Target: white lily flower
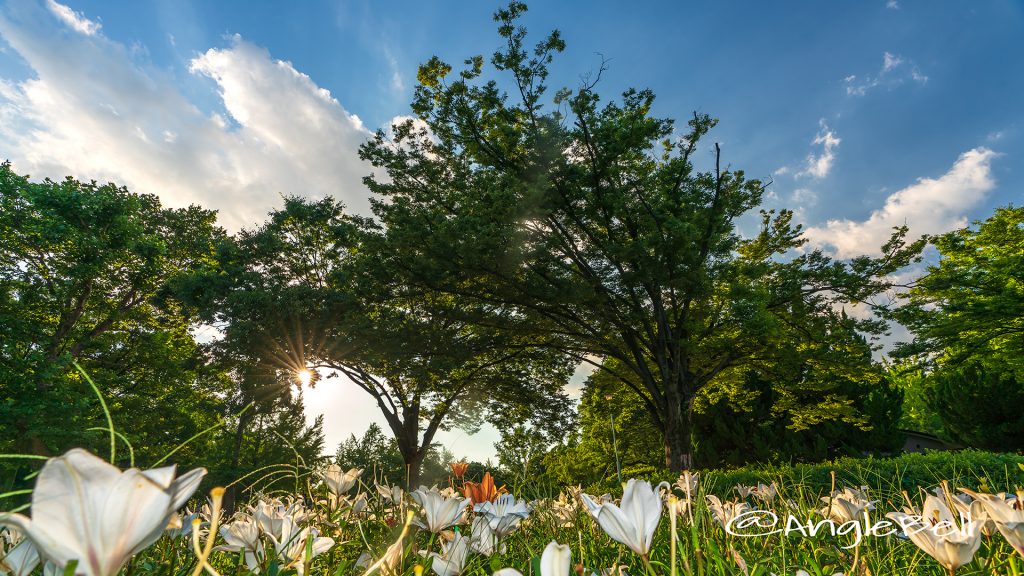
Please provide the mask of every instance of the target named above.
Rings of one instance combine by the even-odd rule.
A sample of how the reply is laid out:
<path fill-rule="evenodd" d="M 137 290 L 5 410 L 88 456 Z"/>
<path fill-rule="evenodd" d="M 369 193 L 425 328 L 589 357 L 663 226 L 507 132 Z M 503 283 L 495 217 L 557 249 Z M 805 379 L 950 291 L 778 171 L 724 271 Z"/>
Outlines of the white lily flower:
<path fill-rule="evenodd" d="M 23 537 L 20 541 L 4 553 L 0 558 L 0 575 L 5 576 L 28 576 L 38 565 L 40 561 L 40 556 L 38 550 L 31 540 Z"/>
<path fill-rule="evenodd" d="M 264 556 L 264 548 L 259 536 L 259 526 L 254 519 L 241 513 L 234 521 L 220 527 L 219 532 L 226 544 L 213 549 L 220 551 L 237 552 L 244 551 L 244 557 L 247 567 L 251 572 L 258 573 Z"/>
<path fill-rule="evenodd" d="M 829 505 L 817 510 L 820 514 L 826 518 L 839 523 L 862 520 L 865 511 L 874 511 L 877 500 L 868 500 L 866 487 L 855 489 L 847 487 L 840 491 L 834 491 L 830 497 L 821 497 L 822 501 Z"/>
<path fill-rule="evenodd" d="M 692 509 L 692 502 L 684 498 L 678 498 L 671 494 L 665 502 L 666 508 L 670 514 L 674 514 L 678 517 L 686 518 Z"/>
<path fill-rule="evenodd" d="M 473 510 L 486 517 L 491 530 L 500 541 L 515 529 L 521 521 L 529 516 L 530 510 L 524 500 L 517 500 L 513 494 L 504 494 L 499 496 L 493 501 L 483 502 L 476 505 Z"/>
<path fill-rule="evenodd" d="M 562 545 L 553 540 L 546 547 L 541 556 L 540 563 L 540 576 L 567 576 L 570 574 L 571 562 L 571 548 L 567 545 Z M 513 568 L 504 568 L 493 573 L 493 576 L 523 576 L 521 572 Z"/>
<path fill-rule="evenodd" d="M 204 523 L 208 524 L 213 521 L 212 514 L 212 502 L 208 499 L 203 505 L 198 513 L 200 518 Z M 216 520 L 216 524 L 221 524 L 223 520 L 224 510 L 221 509 Z"/>
<path fill-rule="evenodd" d="M 799 569 L 795 572 L 794 576 L 812 576 L 810 573 L 803 569 Z M 837 572 L 831 576 L 845 576 L 845 574 L 841 572 Z M 770 576 L 777 576 L 773 571 Z"/>
<path fill-rule="evenodd" d="M 748 485 L 737 484 L 734 488 L 741 500 L 747 499 L 750 495 L 752 493 L 756 491 L 756 486 L 746 486 Z"/>
<path fill-rule="evenodd" d="M 334 539 L 327 537 L 320 537 L 318 531 L 314 528 L 308 527 L 300 529 L 289 516 L 283 519 L 282 535 L 280 539 L 276 539 L 273 535 L 269 536 L 273 542 L 277 553 L 283 564 L 282 569 L 295 567 L 299 576 L 303 576 L 306 563 L 307 540 L 311 540 L 311 551 L 310 560 L 334 547 Z"/>
<path fill-rule="evenodd" d="M 193 513 L 184 515 L 176 513 L 171 516 L 169 523 L 165 529 L 169 537 L 175 539 L 190 536 L 193 528 L 192 523 L 193 520 L 200 517 L 198 513 Z M 200 534 L 205 533 L 201 529 Z"/>
<path fill-rule="evenodd" d="M 998 532 L 997 525 L 989 516 L 983 503 L 973 498 L 965 493 L 959 494 L 949 493 L 940 486 L 932 490 L 936 497 L 948 504 L 951 503 L 960 517 L 962 522 L 973 520 L 982 523 L 981 532 L 983 535 L 988 537 L 992 536 Z"/>
<path fill-rule="evenodd" d="M 1017 497 L 1008 497 L 1004 494 L 988 494 L 967 492 L 983 505 L 989 519 L 994 522 L 998 530 L 1019 555 L 1024 556 L 1024 494 L 1018 492 Z"/>
<path fill-rule="evenodd" d="M 431 552 L 428 556 L 432 557 L 431 568 L 438 576 L 458 576 L 464 569 L 470 546 L 470 538 L 464 536 L 460 533 L 456 533 L 451 541 L 447 542 L 442 539 L 441 545 L 442 549 L 442 553 Z"/>
<path fill-rule="evenodd" d="M 425 519 L 425 524 L 418 517 L 413 521 L 416 525 L 433 533 L 437 533 L 460 522 L 463 515 L 463 511 L 470 502 L 465 499 L 457 497 L 445 498 L 438 491 L 421 488 L 409 494 L 420 505 Z"/>
<path fill-rule="evenodd" d="M 331 499 L 336 501 L 332 504 L 335 505 L 337 510 L 343 511 L 343 518 L 350 518 L 355 515 L 359 514 L 365 510 L 368 504 L 368 499 L 366 493 L 361 492 L 355 497 L 344 496 L 336 499 L 332 494 Z"/>
<path fill-rule="evenodd" d="M 778 495 L 778 486 L 774 483 L 767 485 L 759 482 L 758 485 L 751 490 L 751 495 L 757 499 L 767 504 L 773 502 Z"/>
<path fill-rule="evenodd" d="M 491 528 L 488 519 L 482 516 L 477 516 L 473 521 L 471 530 L 470 545 L 471 550 L 478 553 L 486 556 L 490 556 L 495 552 L 500 552 L 503 547 L 499 542 L 497 536 Z"/>
<path fill-rule="evenodd" d="M 175 466 L 143 471 L 133 468 L 123 471 L 82 449 L 72 449 L 63 456 L 49 459 L 39 474 L 32 496 L 31 519 L 20 514 L 0 514 L 0 523 L 16 526 L 32 540 L 42 555 L 62 568 L 72 560 L 78 560 L 76 574 L 87 576 L 114 576 L 131 556 L 149 546 L 159 538 L 171 517 L 196 490 L 207 470 L 200 468 L 175 478 Z"/>
<path fill-rule="evenodd" d="M 305 510 L 301 499 L 294 501 L 283 502 L 277 499 L 265 500 L 261 498 L 252 509 L 252 515 L 260 529 L 266 534 L 278 540 L 282 538 L 284 523 L 287 518 L 294 524 L 303 523 L 311 517 L 312 513 Z"/>
<path fill-rule="evenodd" d="M 569 528 L 573 526 L 575 521 L 578 505 L 564 491 L 559 494 L 558 499 L 546 499 L 538 503 L 534 508 L 543 510 L 548 513 L 557 526 L 564 528 Z"/>
<path fill-rule="evenodd" d="M 368 504 L 368 499 L 365 493 L 360 493 L 355 499 L 351 507 L 351 514 L 358 514 L 365 510 Z"/>
<path fill-rule="evenodd" d="M 353 468 L 344 473 L 341 467 L 336 464 L 332 464 L 317 473 L 334 496 L 340 496 L 346 493 L 354 487 L 364 470 Z"/>
<path fill-rule="evenodd" d="M 706 499 L 708 507 L 711 512 L 714 519 L 719 525 L 725 528 L 737 517 L 741 515 L 749 509 L 748 503 L 735 501 L 722 502 L 716 495 L 707 495 Z"/>
<path fill-rule="evenodd" d="M 596 520 L 602 505 L 613 502 L 613 499 L 611 495 L 606 493 L 596 499 L 588 494 L 579 491 L 578 495 L 580 500 L 592 517 Z"/>
<path fill-rule="evenodd" d="M 959 526 L 955 522 L 953 514 L 943 501 L 931 495 L 927 495 L 921 517 L 892 511 L 886 515 L 900 524 L 908 538 L 921 549 L 936 560 L 951 573 L 959 567 L 969 563 L 980 546 L 982 522 L 968 520 Z"/>
<path fill-rule="evenodd" d="M 644 556 L 650 551 L 652 538 L 660 520 L 662 509 L 662 499 L 647 481 L 631 479 L 627 483 L 620 506 L 610 503 L 601 504 L 597 516 L 598 523 L 611 538 L 625 545 L 638 554 Z"/>
<path fill-rule="evenodd" d="M 403 490 L 399 485 L 394 485 L 389 487 L 381 484 L 375 484 L 376 489 L 383 499 L 396 505 L 401 503 L 403 494 L 404 494 Z"/>
<path fill-rule="evenodd" d="M 696 494 L 699 483 L 699 473 L 691 473 L 688 469 L 679 476 L 674 485 L 674 486 L 685 495 L 691 498 L 693 494 Z"/>

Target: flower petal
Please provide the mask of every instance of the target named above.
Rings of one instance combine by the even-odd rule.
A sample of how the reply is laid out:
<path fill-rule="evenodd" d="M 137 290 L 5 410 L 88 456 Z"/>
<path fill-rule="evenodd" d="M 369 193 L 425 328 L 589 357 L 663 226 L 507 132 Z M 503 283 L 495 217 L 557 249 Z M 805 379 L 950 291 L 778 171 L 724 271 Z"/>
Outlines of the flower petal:
<path fill-rule="evenodd" d="M 625 545 L 638 554 L 644 553 L 640 543 L 636 537 L 635 528 L 631 525 L 630 521 L 619 507 L 610 503 L 604 505 L 598 515 L 598 522 L 602 529 L 613 539 Z"/>
<path fill-rule="evenodd" d="M 156 540 L 166 525 L 170 496 L 163 487 L 137 469 L 129 469 L 121 474 L 117 481 L 106 489 L 104 506 L 98 517 L 91 520 L 91 529 L 95 531 L 93 540 L 95 547 L 90 550 L 90 562 L 97 557 L 103 567 L 103 574 L 115 574 L 131 556 Z"/>
<path fill-rule="evenodd" d="M 568 576 L 571 564 L 571 550 L 569 546 L 559 544 L 553 540 L 546 547 L 542 554 L 540 561 L 540 566 L 541 576 Z"/>

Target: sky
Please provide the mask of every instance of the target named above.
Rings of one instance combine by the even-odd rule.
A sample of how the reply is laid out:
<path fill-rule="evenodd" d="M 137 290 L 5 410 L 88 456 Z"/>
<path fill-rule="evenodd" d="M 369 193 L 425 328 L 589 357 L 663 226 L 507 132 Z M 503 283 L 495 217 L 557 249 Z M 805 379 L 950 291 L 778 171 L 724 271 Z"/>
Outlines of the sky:
<path fill-rule="evenodd" d="M 597 89 L 607 101 L 629 87 L 650 88 L 659 96 L 652 113 L 684 122 L 697 110 L 721 120 L 708 137 L 722 146 L 725 163 L 770 183 L 764 207 L 793 209 L 810 243 L 840 258 L 876 253 L 894 226 L 909 225 L 912 235 L 943 233 L 986 217 L 998 206 L 1022 203 L 1024 138 L 1024 3 L 1017 0 L 904 0 L 740 2 L 736 0 L 628 3 L 595 0 L 587 2 L 535 2 L 523 20 L 535 40 L 558 28 L 568 45 L 552 66 L 551 86 L 575 88 L 605 65 Z M 16 172 L 41 178 L 112 181 L 176 207 L 194 203 L 218 210 L 221 224 L 232 231 L 255 226 L 288 195 L 336 196 L 356 213 L 369 212 L 362 177 L 373 171 L 355 155 L 360 142 L 408 113 L 419 64 L 436 55 L 456 66 L 472 54 L 491 55 L 501 45 L 491 18 L 498 2 L 340 0 L 303 3 L 177 0 L 0 0 L 0 159 L 10 159 Z M 371 400 L 353 386 L 329 381 L 305 393 L 308 416 L 324 413 L 328 449 L 380 419 Z M 438 439 L 459 456 L 482 459 L 493 455 L 494 429 L 474 436 L 447 432 Z"/>

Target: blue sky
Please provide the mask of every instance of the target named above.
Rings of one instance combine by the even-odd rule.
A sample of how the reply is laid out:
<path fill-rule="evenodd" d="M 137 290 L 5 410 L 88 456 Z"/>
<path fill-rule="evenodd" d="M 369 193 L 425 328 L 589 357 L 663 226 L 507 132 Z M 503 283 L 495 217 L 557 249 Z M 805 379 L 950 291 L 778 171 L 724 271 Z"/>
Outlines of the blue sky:
<path fill-rule="evenodd" d="M 752 176 L 774 181 L 765 205 L 795 209 L 811 243 L 842 257 L 875 251 L 893 225 L 909 224 L 912 233 L 939 233 L 987 216 L 997 206 L 1020 202 L 1024 188 L 1021 159 L 1024 152 L 1024 3 L 1017 1 L 868 0 L 853 2 L 535 2 L 524 21 L 536 38 L 557 27 L 569 45 L 553 66 L 551 84 L 572 87 L 607 60 L 599 89 L 607 100 L 630 86 L 652 88 L 658 96 L 655 114 L 686 120 L 695 109 L 721 119 L 710 138 L 722 144 L 725 161 Z M 119 182 L 138 192 L 157 193 L 169 206 L 199 203 L 220 210 L 222 223 L 232 230 L 255 224 L 287 194 L 336 195 L 357 212 L 368 208 L 360 178 L 370 170 L 354 156 L 358 145 L 373 131 L 408 113 L 417 65 L 435 54 L 454 64 L 473 54 L 490 55 L 500 44 L 490 17 L 498 2 L 261 2 L 0 0 L 0 156 L 34 177 L 74 177 Z M 329 412 L 357 390 L 315 390 L 310 400 L 326 409 L 330 447 L 346 433 L 364 430 L 374 412 L 372 402 L 340 417 Z M 457 453 L 478 456 L 490 453 L 488 433 L 475 439 L 445 436 Z"/>

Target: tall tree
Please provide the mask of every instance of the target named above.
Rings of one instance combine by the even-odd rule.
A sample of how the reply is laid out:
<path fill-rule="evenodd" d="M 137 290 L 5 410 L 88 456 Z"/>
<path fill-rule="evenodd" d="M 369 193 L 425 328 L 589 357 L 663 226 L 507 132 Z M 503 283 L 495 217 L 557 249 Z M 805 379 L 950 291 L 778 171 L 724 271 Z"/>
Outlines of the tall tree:
<path fill-rule="evenodd" d="M 484 57 L 467 58 L 467 67 L 453 78 L 452 67 L 435 57 L 420 68 L 413 109 L 418 117 L 381 133 L 361 149 L 362 157 L 385 172 L 386 178 L 370 177 L 365 181 L 378 198 L 373 208 L 396 249 L 388 256 L 419 285 L 479 306 L 506 310 L 504 327 L 582 361 L 612 358 L 623 368 L 615 374 L 643 402 L 663 434 L 666 464 L 675 471 L 691 465 L 693 411 L 698 392 L 726 372 L 754 364 L 784 332 L 803 330 L 791 320 L 828 316 L 836 305 L 865 302 L 889 286 L 886 276 L 916 258 L 922 243 L 904 244 L 905 230 L 897 230 L 878 257 L 836 262 L 817 250 L 802 251 L 801 227 L 792 223 L 792 212 L 762 212 L 760 232 L 747 239 L 738 233 L 736 221 L 759 205 L 766 185 L 724 165 L 718 144 L 711 149 L 711 165 L 701 171 L 695 164 L 703 139 L 716 121 L 696 113 L 680 138 L 672 121 L 651 116 L 655 95 L 648 90 L 627 90 L 619 101 L 602 105 L 596 88 L 601 72 L 575 90 L 563 89 L 546 99 L 548 64 L 566 46 L 556 31 L 528 51 L 519 18 L 527 6 L 515 0 L 494 15 L 505 45 L 489 59 L 500 78 L 484 80 Z M 877 333 L 885 328 L 880 322 L 851 320 L 863 331 Z"/>
<path fill-rule="evenodd" d="M 1024 374 L 1000 357 L 984 359 L 974 358 L 964 363 L 946 367 L 929 375 L 925 380 L 925 393 L 928 407 L 941 419 L 942 428 L 951 439 L 966 446 L 987 450 L 1006 452 L 1024 450 L 1024 415 L 1020 408 L 1024 403 Z"/>
<path fill-rule="evenodd" d="M 426 292 L 403 280 L 404 271 L 390 266 L 390 247 L 372 223 L 345 214 L 341 205 L 332 199 L 313 202 L 291 197 L 260 229 L 240 233 L 235 246 L 224 250 L 223 271 L 212 271 L 212 278 L 196 280 L 193 301 L 207 300 L 208 320 L 226 327 L 221 347 L 287 371 L 322 369 L 329 377 L 344 376 L 375 400 L 396 440 L 406 466 L 408 484 L 417 486 L 419 471 L 437 432 L 455 425 L 473 431 L 487 418 L 499 425 L 533 419 L 554 432 L 563 421 L 567 399 L 561 390 L 571 368 L 561 355 L 537 350 L 536 346 L 513 335 L 486 328 L 480 319 L 500 312 L 469 307 L 449 295 Z"/>
<path fill-rule="evenodd" d="M 194 206 L 184 209 L 162 208 L 156 196 L 137 194 L 111 184 L 82 183 L 75 180 L 32 182 L 5 163 L 0 166 L 0 451 L 28 451 L 47 455 L 96 441 L 104 434 L 87 429 L 105 425 L 89 386 L 69 363 L 76 360 L 97 383 L 111 408 L 118 429 L 136 445 L 139 462 L 152 461 L 218 419 L 222 405 L 219 396 L 226 384 L 223 375 L 208 369 L 191 334 L 189 321 L 164 291 L 169 282 L 212 258 L 213 244 L 224 234 L 215 225 L 215 213 Z M 177 454 L 184 465 L 209 447 L 199 443 Z M 128 462 L 128 450 L 120 450 L 124 462 Z"/>
<path fill-rule="evenodd" d="M 831 323 L 831 335 L 805 335 L 802 341 L 786 335 L 774 344 L 772 354 L 762 355 L 754 365 L 722 375 L 700 390 L 694 404 L 693 422 L 695 433 L 694 459 L 697 466 L 732 466 L 755 462 L 815 461 L 847 454 L 890 453 L 899 449 L 904 439 L 898 428 L 902 394 L 890 381 L 882 365 L 872 360 L 871 348 L 848 321 Z M 557 449 L 548 461 L 567 483 L 588 483 L 615 478 L 615 460 L 630 474 L 662 468 L 657 456 L 660 448 L 657 423 L 630 394 L 628 388 L 612 374 L 624 372 L 615 359 L 606 359 L 609 370 L 596 370 L 585 383 L 579 408 L 582 436 L 571 450 Z M 565 460 L 593 463 L 580 477 L 571 477 L 576 471 Z"/>
<path fill-rule="evenodd" d="M 897 345 L 894 356 L 917 359 L 930 368 L 962 364 L 971 360 L 999 357 L 1019 371 L 1024 368 L 1024 236 L 1024 207 L 997 208 L 992 217 L 968 227 L 931 238 L 940 257 L 904 296 L 902 305 L 892 311 L 892 317 L 907 327 L 913 335 L 913 341 Z"/>
<path fill-rule="evenodd" d="M 921 376 L 909 382 L 917 387 L 915 394 L 924 397 L 924 406 L 941 420 L 943 432 L 958 443 L 992 449 L 1020 449 L 1024 444 L 1024 421 L 1014 409 L 1024 395 L 1024 207 L 1000 207 L 990 217 L 971 226 L 940 235 L 931 239 L 940 257 L 904 296 L 900 307 L 892 309 L 891 316 L 906 326 L 914 338 L 897 346 L 893 355 L 905 359 L 903 370 L 920 370 Z"/>

